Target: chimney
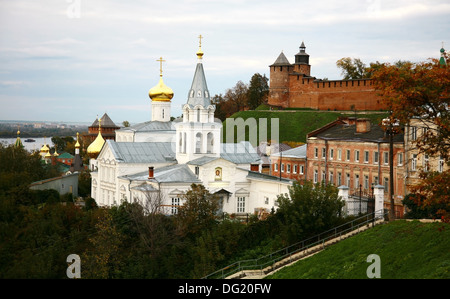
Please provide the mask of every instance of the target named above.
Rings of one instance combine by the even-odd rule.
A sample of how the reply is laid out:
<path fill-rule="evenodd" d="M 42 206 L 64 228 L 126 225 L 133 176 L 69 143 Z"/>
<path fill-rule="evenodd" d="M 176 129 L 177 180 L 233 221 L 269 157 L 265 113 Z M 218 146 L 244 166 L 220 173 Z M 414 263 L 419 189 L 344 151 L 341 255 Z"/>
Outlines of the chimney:
<path fill-rule="evenodd" d="M 366 133 L 370 131 L 371 127 L 370 119 L 366 118 L 360 118 L 356 120 L 356 133 Z"/>
<path fill-rule="evenodd" d="M 251 166 L 250 170 L 255 172 L 259 172 L 259 164 L 251 164 Z"/>
<path fill-rule="evenodd" d="M 154 167 L 152 166 L 147 168 L 149 169 L 149 174 L 148 179 L 153 179 L 154 177 Z"/>

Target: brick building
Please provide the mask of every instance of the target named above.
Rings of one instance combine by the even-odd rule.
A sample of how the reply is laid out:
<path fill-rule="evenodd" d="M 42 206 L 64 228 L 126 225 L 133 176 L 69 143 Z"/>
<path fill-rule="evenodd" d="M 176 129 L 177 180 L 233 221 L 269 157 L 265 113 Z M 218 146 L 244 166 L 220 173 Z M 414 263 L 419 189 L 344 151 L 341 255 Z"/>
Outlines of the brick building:
<path fill-rule="evenodd" d="M 409 123 L 405 128 L 405 165 L 406 167 L 405 172 L 407 186 L 417 184 L 421 180 L 419 176 L 421 171 L 432 171 L 443 172 L 448 170 L 448 163 L 440 155 L 436 156 L 430 156 L 419 151 L 415 144 L 417 140 L 424 138 L 424 134 L 427 130 L 434 131 L 437 127 L 435 123 L 421 119 L 411 119 Z"/>
<path fill-rule="evenodd" d="M 385 207 L 389 208 L 390 204 L 389 197 L 389 139 L 382 127 L 371 123 L 369 119 L 342 118 L 312 132 L 307 135 L 307 179 L 317 182 L 327 181 L 337 186 L 348 186 L 350 194 L 366 197 L 372 194 L 372 187 L 376 185 L 383 185 L 385 194 Z M 396 209 L 402 216 L 403 212 L 403 206 L 401 202 L 407 191 L 405 187 L 405 150 L 403 132 L 394 136 L 394 188 L 393 192 Z"/>
<path fill-rule="evenodd" d="M 295 63 L 291 64 L 282 51 L 274 63 L 270 66 L 270 78 L 268 104 L 285 108 L 309 108 L 321 110 L 382 110 L 385 108 L 376 93 L 371 79 L 347 80 L 322 80 L 311 76 L 311 66 L 309 63 L 309 55 L 306 53 L 303 41 L 300 47 L 300 52 L 295 55 Z"/>
<path fill-rule="evenodd" d="M 307 144 L 304 145 L 273 154 L 270 157 L 272 165 L 271 175 L 279 177 L 281 173 L 281 177 L 296 180 L 302 180 L 306 178 L 307 168 L 306 160 L 307 148 Z"/>

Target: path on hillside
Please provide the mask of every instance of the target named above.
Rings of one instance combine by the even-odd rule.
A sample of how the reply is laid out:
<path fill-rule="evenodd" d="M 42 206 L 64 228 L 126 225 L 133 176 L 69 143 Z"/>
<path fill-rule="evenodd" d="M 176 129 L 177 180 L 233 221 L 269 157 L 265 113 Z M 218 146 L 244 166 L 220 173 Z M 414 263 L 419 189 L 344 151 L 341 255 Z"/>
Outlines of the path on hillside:
<path fill-rule="evenodd" d="M 285 267 L 293 264 L 302 259 L 310 257 L 323 250 L 327 247 L 355 235 L 368 229 L 376 225 L 384 223 L 384 219 L 381 219 L 374 222 L 369 223 L 345 234 L 334 238 L 330 240 L 294 253 L 287 257 L 277 262 L 272 265 L 260 270 L 245 270 L 232 274 L 224 279 L 261 279 L 276 272 Z"/>

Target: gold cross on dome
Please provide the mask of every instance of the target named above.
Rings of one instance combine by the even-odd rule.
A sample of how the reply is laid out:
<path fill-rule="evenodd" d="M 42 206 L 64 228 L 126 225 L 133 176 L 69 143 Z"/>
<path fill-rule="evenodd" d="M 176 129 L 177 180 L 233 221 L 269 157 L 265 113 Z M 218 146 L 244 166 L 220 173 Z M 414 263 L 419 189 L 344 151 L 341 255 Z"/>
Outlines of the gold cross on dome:
<path fill-rule="evenodd" d="M 201 48 L 201 41 L 203 37 L 201 34 L 200 34 L 198 38 L 199 38 L 199 45 Z"/>
<path fill-rule="evenodd" d="M 160 76 L 162 76 L 162 63 L 166 61 L 162 59 L 162 57 L 159 58 L 161 59 L 155 60 L 160 62 Z"/>

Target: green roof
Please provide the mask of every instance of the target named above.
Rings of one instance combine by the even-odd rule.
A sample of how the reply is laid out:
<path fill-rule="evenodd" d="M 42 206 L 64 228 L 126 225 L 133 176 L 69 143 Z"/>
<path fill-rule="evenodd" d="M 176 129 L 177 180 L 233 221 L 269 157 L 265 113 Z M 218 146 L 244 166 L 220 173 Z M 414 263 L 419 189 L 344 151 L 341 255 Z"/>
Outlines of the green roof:
<path fill-rule="evenodd" d="M 61 159 L 70 159 L 74 158 L 74 156 L 66 152 L 64 153 L 59 155 L 58 158 Z"/>

